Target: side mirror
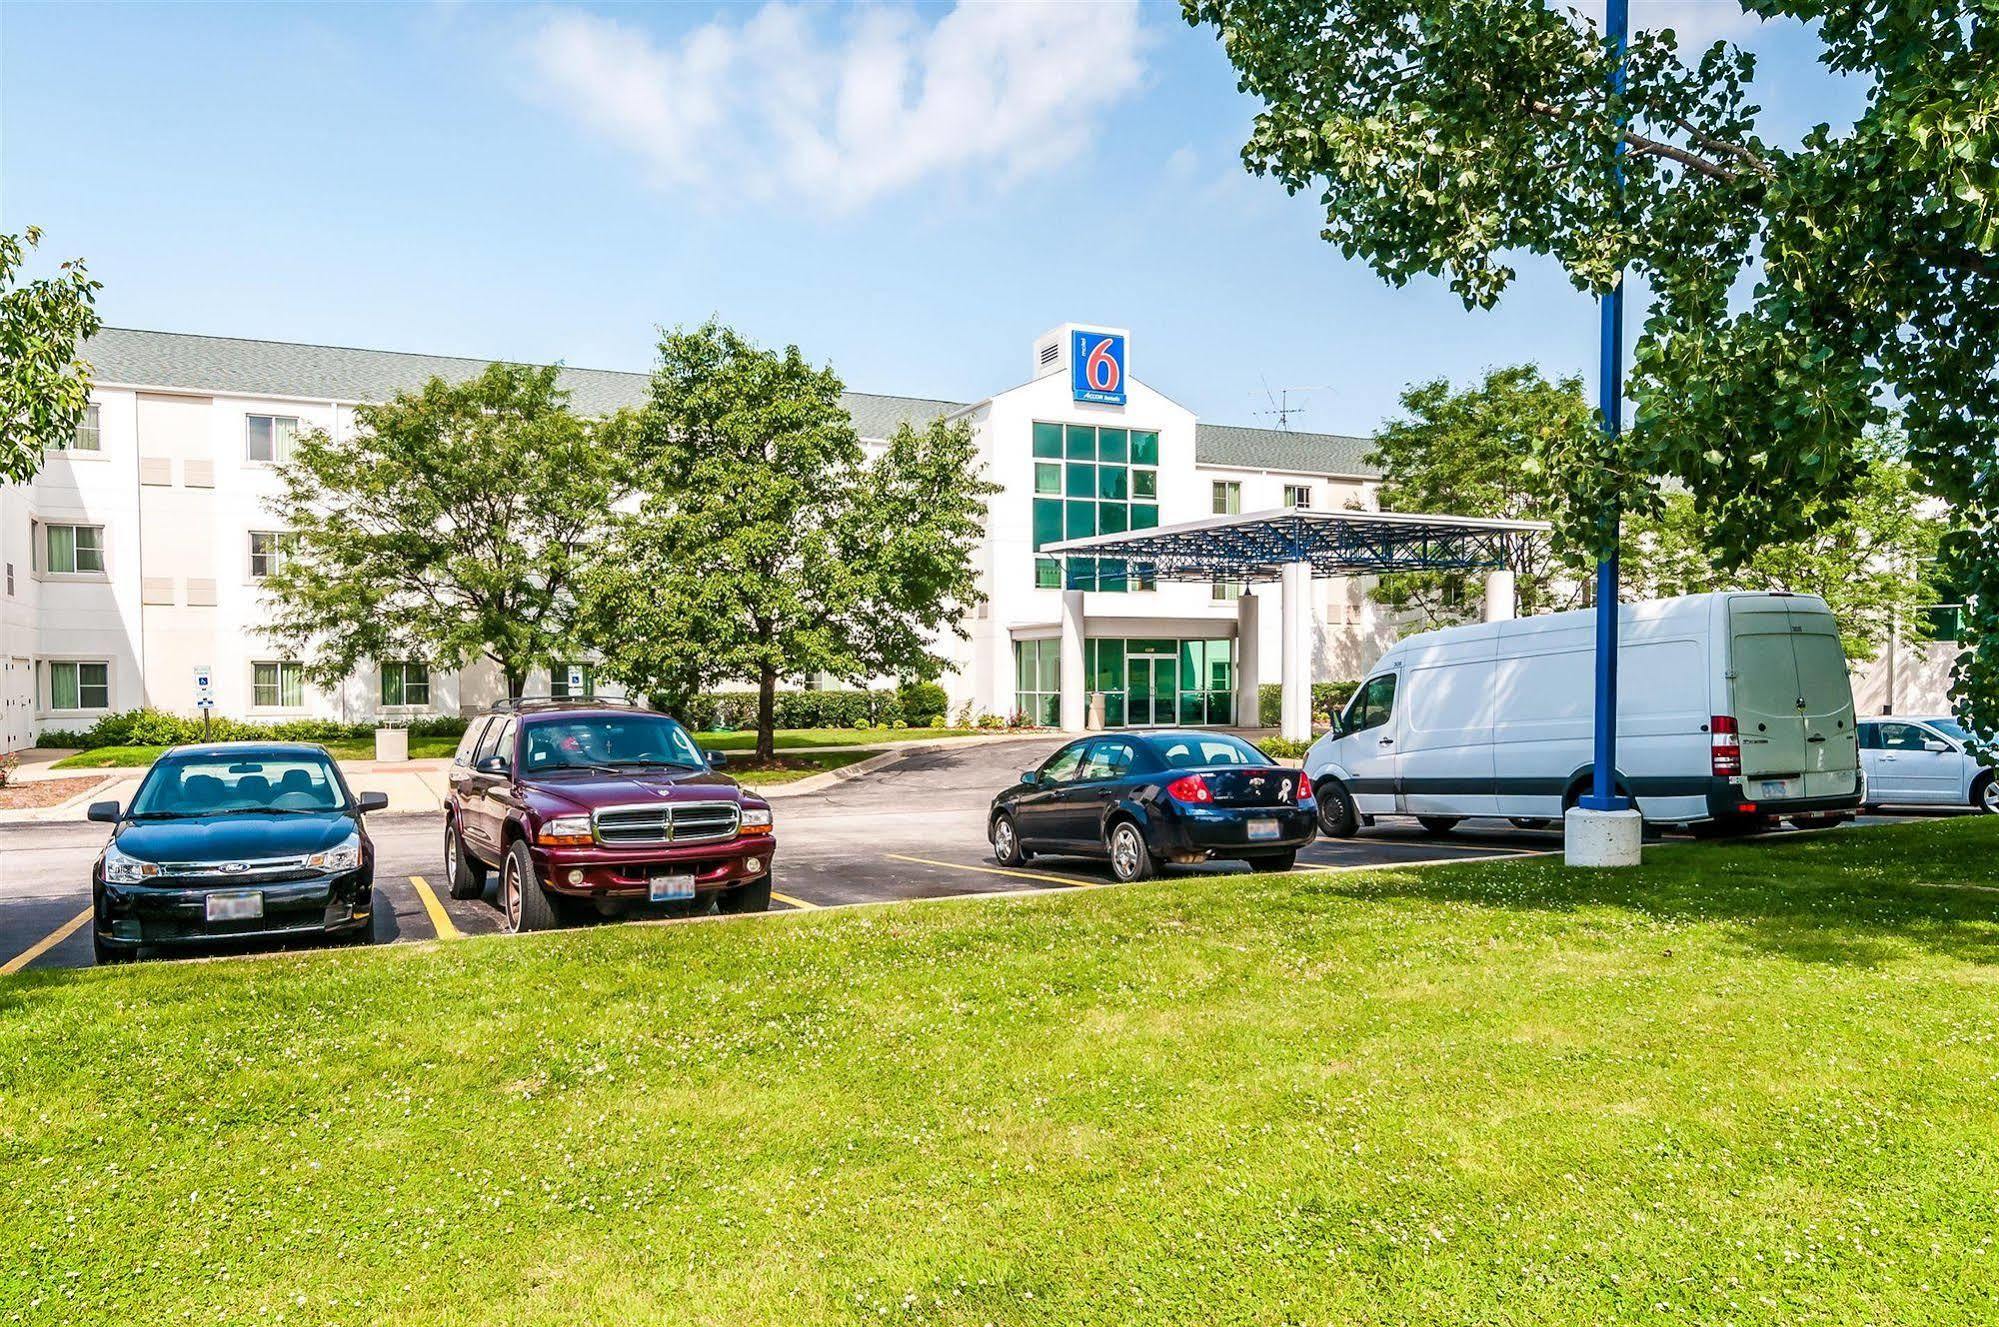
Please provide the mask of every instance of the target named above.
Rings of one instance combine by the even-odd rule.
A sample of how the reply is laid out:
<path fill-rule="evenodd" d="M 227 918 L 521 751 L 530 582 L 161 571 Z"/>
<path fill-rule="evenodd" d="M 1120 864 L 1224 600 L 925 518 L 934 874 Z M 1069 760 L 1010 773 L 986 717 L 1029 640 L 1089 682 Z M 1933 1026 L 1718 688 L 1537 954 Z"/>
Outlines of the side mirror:
<path fill-rule="evenodd" d="M 508 772 L 508 764 L 506 756 L 495 754 L 484 757 L 477 761 L 474 767 L 477 772 L 488 774 L 504 774 Z"/>
<path fill-rule="evenodd" d="M 116 823 L 120 818 L 121 804 L 116 801 L 101 801 L 90 804 L 87 813 L 88 820 L 95 822 Z"/>
<path fill-rule="evenodd" d="M 726 767 L 729 763 L 728 755 L 721 751 L 704 751 L 706 762 L 709 768 L 718 770 Z"/>
<path fill-rule="evenodd" d="M 386 794 L 378 791 L 364 791 L 359 794 L 357 800 L 357 810 L 362 813 L 386 810 L 389 804 L 389 800 Z"/>
<path fill-rule="evenodd" d="M 1948 743 L 1935 739 L 1928 739 L 1924 745 L 1925 751 L 1932 753 L 1947 753 L 1951 749 Z"/>
<path fill-rule="evenodd" d="M 1034 786 L 1039 783 L 1039 769 L 1031 769 L 1021 773 L 1020 782 L 1025 785 Z"/>

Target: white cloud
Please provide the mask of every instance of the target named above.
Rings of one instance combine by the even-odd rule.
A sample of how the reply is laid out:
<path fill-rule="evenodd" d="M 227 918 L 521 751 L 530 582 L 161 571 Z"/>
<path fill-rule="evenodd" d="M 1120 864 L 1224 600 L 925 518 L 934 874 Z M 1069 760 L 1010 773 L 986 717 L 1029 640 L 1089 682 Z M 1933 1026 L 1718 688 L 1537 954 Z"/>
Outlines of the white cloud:
<path fill-rule="evenodd" d="M 1672 28 L 1683 54 L 1697 54 L 1719 39 L 1735 41 L 1755 32 L 1763 22 L 1761 16 L 1748 12 L 1735 0 L 1630 0 L 1629 13 L 1632 30 Z M 1600 26 L 1605 16 L 1605 0 L 1575 0 L 1567 7 L 1586 16 Z"/>
<path fill-rule="evenodd" d="M 527 46 L 537 97 L 635 156 L 661 187 L 756 198 L 797 197 L 840 212 L 930 181 L 981 171 L 1003 183 L 1070 161 L 1088 148 L 1106 107 L 1132 91 L 1141 80 L 1143 38 L 1136 1 L 962 4 L 932 23 L 905 9 L 872 8 L 840 13 L 770 1 L 743 22 L 719 17 L 666 42 L 637 25 L 576 10 L 551 14 L 534 29 Z"/>

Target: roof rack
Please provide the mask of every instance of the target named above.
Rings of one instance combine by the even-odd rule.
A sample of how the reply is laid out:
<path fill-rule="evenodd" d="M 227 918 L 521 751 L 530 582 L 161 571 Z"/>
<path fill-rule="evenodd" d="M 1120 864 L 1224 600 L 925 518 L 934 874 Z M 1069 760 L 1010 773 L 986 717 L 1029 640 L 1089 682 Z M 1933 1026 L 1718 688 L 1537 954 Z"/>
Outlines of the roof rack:
<path fill-rule="evenodd" d="M 514 713 L 544 709 L 583 708 L 624 708 L 638 710 L 651 708 L 642 702 L 624 697 L 556 697 L 549 695 L 504 698 L 495 702 L 489 707 L 493 712 Z"/>

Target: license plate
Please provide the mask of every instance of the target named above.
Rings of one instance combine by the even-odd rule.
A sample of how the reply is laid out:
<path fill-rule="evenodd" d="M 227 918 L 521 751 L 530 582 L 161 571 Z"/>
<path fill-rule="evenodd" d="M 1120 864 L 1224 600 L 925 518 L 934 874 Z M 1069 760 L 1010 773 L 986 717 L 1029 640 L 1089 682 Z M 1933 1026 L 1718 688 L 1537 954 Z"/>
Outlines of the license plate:
<path fill-rule="evenodd" d="M 1763 798 L 1780 798 L 1790 795 L 1792 781 L 1785 779 L 1763 780 L 1759 783 L 1759 796 Z"/>
<path fill-rule="evenodd" d="M 1247 826 L 1247 837 L 1251 840 L 1274 840 L 1280 837 L 1280 825 L 1276 819 L 1251 819 Z"/>
<path fill-rule="evenodd" d="M 205 901 L 207 922 L 220 922 L 262 918 L 264 914 L 264 897 L 260 891 L 209 893 Z"/>
<path fill-rule="evenodd" d="M 649 895 L 652 902 L 676 901 L 692 899 L 695 895 L 695 877 L 691 874 L 653 875 L 649 881 Z"/>

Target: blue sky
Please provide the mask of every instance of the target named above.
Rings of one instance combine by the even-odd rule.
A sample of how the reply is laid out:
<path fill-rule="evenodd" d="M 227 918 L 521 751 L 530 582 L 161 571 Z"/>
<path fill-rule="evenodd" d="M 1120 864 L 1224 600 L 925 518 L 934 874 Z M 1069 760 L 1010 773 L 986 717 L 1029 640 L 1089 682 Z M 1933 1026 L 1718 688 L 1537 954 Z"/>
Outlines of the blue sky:
<path fill-rule="evenodd" d="M 645 370 L 658 327 L 717 315 L 765 343 L 795 342 L 859 390 L 973 399 L 1025 378 L 1031 337 L 1064 319 L 1130 326 L 1132 373 L 1215 422 L 1264 423 L 1264 387 L 1313 387 L 1296 428 L 1365 433 L 1390 414 L 1406 382 L 1531 358 L 1552 371 L 1592 371 L 1595 309 L 1554 270 L 1532 265 L 1498 311 L 1469 314 L 1434 281 L 1393 290 L 1319 240 L 1316 205 L 1243 173 L 1236 156 L 1252 113 L 1211 33 L 1187 28 L 1169 5 L 514 7 L 481 5 L 51 6 L 0 6 L 0 227 L 43 226 L 45 255 L 83 255 L 104 285 L 101 310 L 111 324 Z M 1777 137 L 1851 113 L 1856 93 L 1819 73 L 1801 28 L 1745 22 L 1733 4 L 1638 2 L 1634 21 L 1729 35 L 1759 51 L 1761 97 Z"/>

